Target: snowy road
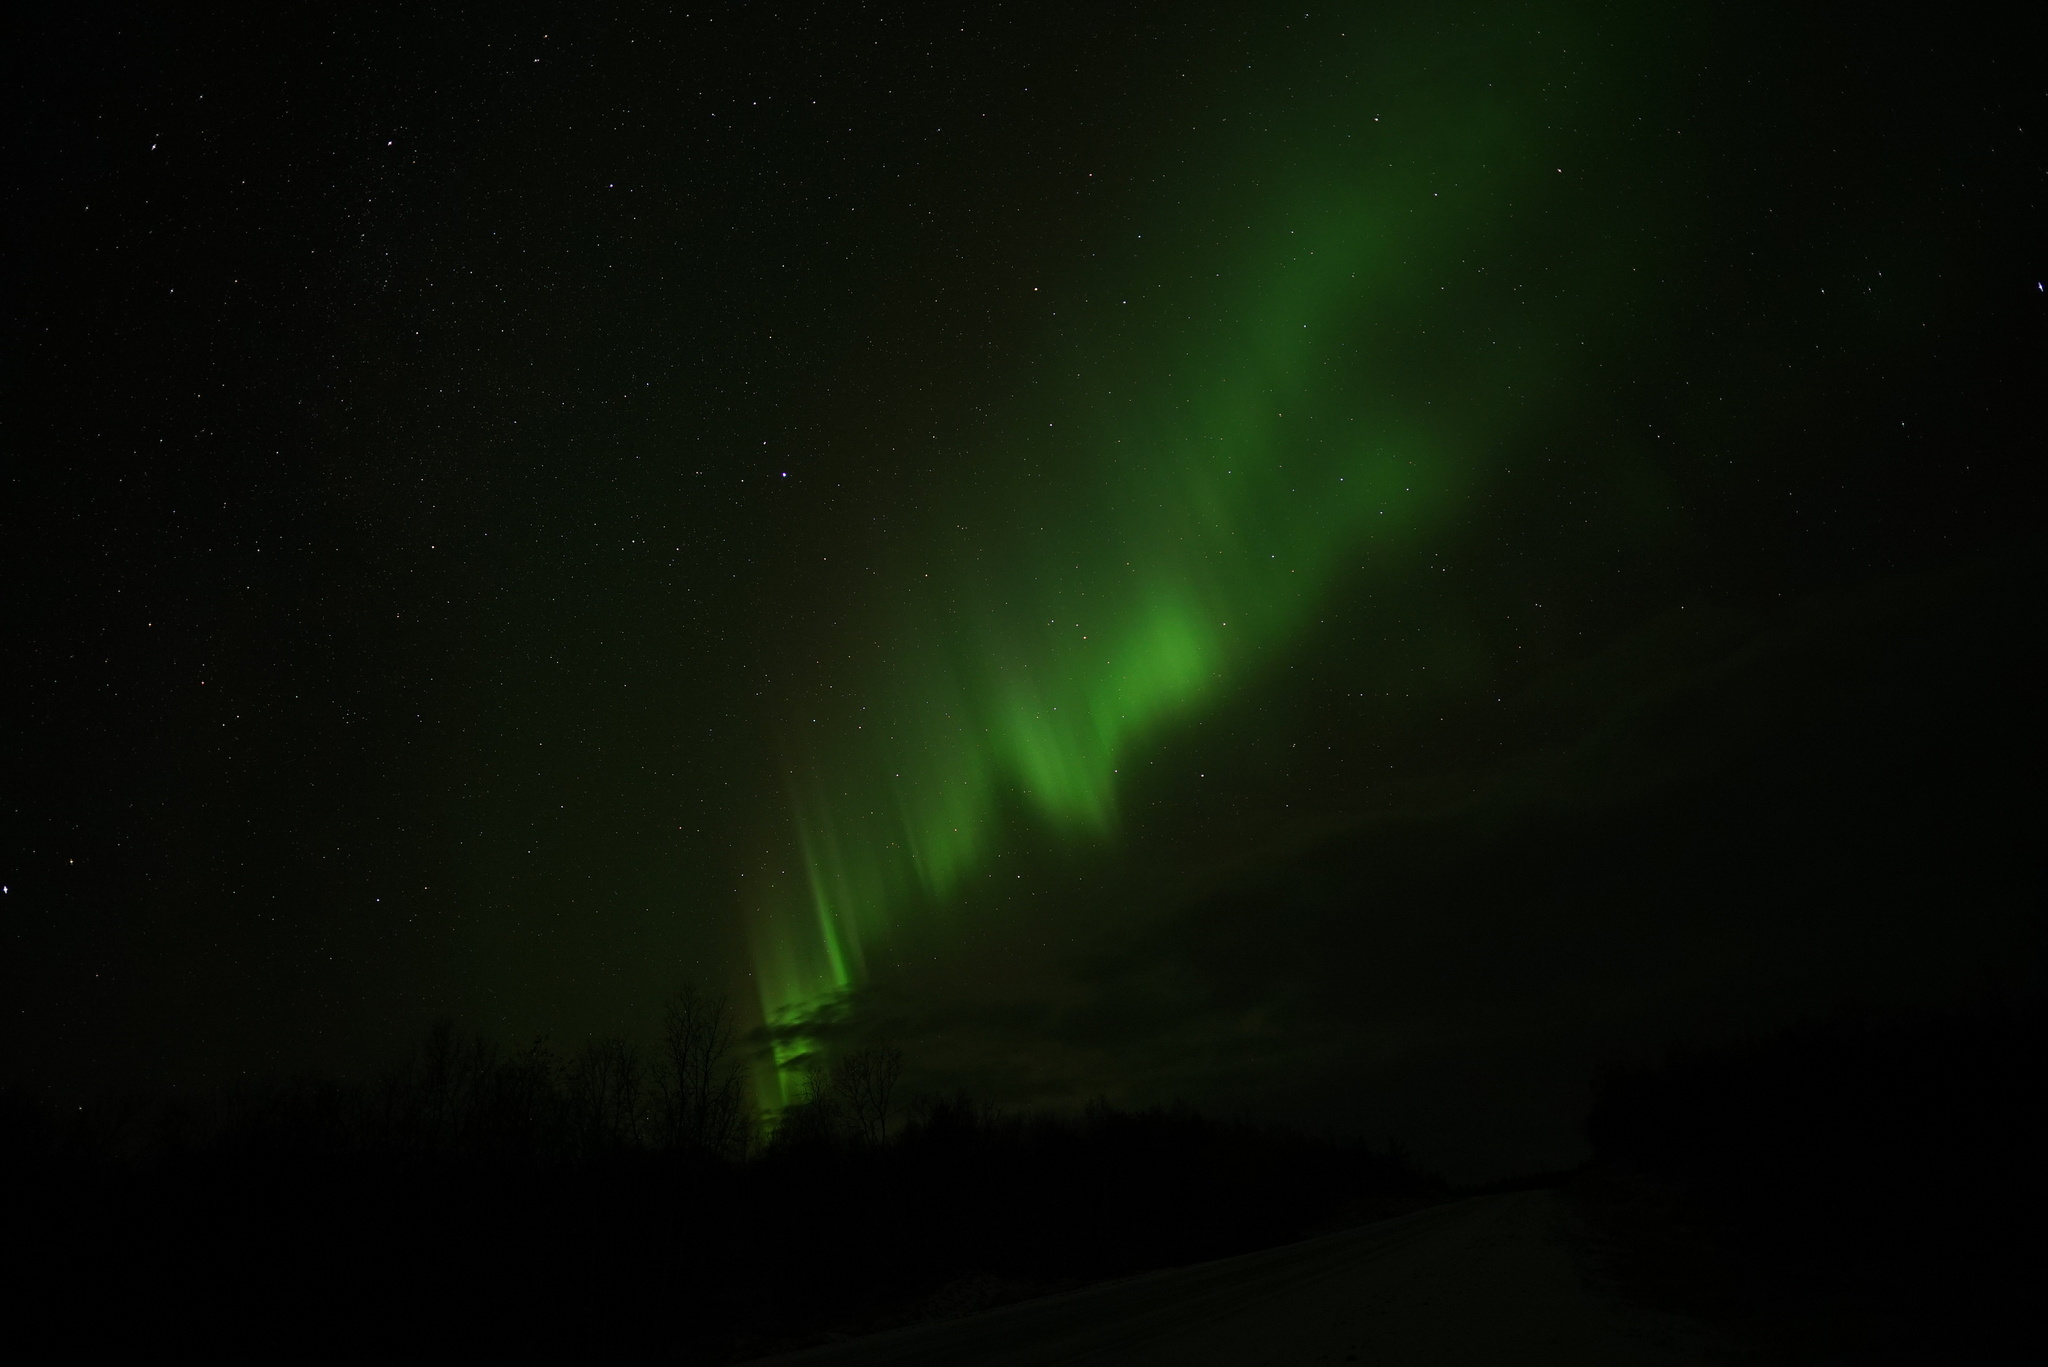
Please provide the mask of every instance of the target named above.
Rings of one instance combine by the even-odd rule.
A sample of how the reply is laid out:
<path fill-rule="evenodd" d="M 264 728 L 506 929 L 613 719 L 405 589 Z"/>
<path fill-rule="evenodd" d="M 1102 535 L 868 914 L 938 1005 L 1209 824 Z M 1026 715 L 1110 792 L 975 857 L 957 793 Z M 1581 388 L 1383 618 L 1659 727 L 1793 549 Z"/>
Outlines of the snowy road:
<path fill-rule="evenodd" d="M 1700 1347 L 1680 1326 L 1636 1315 L 1585 1285 L 1566 1239 L 1566 1212 L 1553 1192 L 1535 1191 L 1481 1197 L 1285 1247 L 1120 1281 L 951 1321 L 927 1324 L 762 1361 L 792 1367 L 940 1367 L 1088 1363 L 1189 1367 L 1361 1363 L 1383 1367 L 1544 1364 L 1596 1367 L 1703 1363 Z"/>

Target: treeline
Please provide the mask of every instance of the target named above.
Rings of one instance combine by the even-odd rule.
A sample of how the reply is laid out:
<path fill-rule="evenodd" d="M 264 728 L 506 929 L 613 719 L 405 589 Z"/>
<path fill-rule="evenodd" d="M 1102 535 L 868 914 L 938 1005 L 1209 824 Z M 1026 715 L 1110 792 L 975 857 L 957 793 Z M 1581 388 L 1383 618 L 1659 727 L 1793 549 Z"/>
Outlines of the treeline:
<path fill-rule="evenodd" d="M 540 1040 L 515 1051 L 442 1022 L 400 1063 L 369 1082 L 305 1076 L 254 1079 L 205 1097 L 109 1116 L 86 1144 L 103 1152 L 245 1161 L 360 1161 L 391 1170 L 459 1167 L 560 1169 L 649 1153 L 715 1159 L 744 1157 L 760 1137 L 744 1083 L 736 1024 L 726 1001 L 686 989 L 669 1000 L 653 1047 L 625 1037 L 599 1037 L 564 1055 Z"/>
<path fill-rule="evenodd" d="M 512 1051 L 448 1026 L 437 1029 L 402 1065 L 364 1083 L 312 1078 L 248 1083 L 197 1103 L 159 1103 L 65 1118 L 15 1099 L 0 1122 L 15 1233 L 8 1243 L 7 1286 L 87 1339 L 141 1330 L 158 1342 L 193 1334 L 224 1349 L 354 1345 L 386 1350 L 540 1346 L 593 1355 L 646 1347 L 689 1362 L 729 1360 L 1273 1244 L 1441 1200 L 1442 1185 L 1395 1153 L 1204 1117 L 1185 1108 L 1132 1111 L 1099 1105 L 1065 1116 L 1004 1114 L 965 1098 L 900 1096 L 901 1057 L 881 1048 L 820 1063 L 809 1100 L 764 1129 L 748 1107 L 730 1015 L 716 999 L 678 996 L 653 1048 L 607 1039 L 563 1055 L 539 1045 Z"/>
<path fill-rule="evenodd" d="M 1606 1079 L 1588 1125 L 1596 1159 L 1577 1184 L 1606 1237 L 1625 1291 L 1717 1326 L 1740 1346 L 1792 1361 L 1967 1362 L 2019 1360 L 2048 1276 L 2042 1231 L 2048 1216 L 2048 1112 L 2041 1100 L 2048 1069 L 2048 1015 L 2028 1014 L 1957 1018 L 1849 1017 L 1805 1024 L 1772 1038 L 1676 1051 L 1657 1066 L 1617 1070 Z"/>

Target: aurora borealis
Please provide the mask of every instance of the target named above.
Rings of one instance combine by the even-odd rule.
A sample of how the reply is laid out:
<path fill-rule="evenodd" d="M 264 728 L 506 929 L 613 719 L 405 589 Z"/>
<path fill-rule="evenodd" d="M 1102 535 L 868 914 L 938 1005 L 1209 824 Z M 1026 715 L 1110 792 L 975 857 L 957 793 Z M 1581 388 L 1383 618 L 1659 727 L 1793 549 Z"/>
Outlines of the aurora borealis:
<path fill-rule="evenodd" d="M 1534 3 L 1094 6 L 951 13 L 912 7 L 608 6 L 584 15 L 277 15 L 251 26 L 87 8 L 41 22 L 19 130 L 5 402 L 21 662 L 0 986 L 12 1008 L 0 1071 L 58 1091 L 196 1085 L 265 1068 L 363 1071 L 444 1016 L 511 1040 L 646 1036 L 665 993 L 690 981 L 744 1002 L 765 1109 L 791 1098 L 795 1060 L 879 1041 L 904 1050 L 907 1088 L 1029 1107 L 1180 1098 L 1342 1133 L 1400 1134 L 1452 1169 L 1483 1174 L 1569 1156 L 1592 1070 L 1677 1032 L 1738 1031 L 1847 1001 L 1967 1000 L 2040 980 L 2035 884 L 2015 852 L 2036 804 L 2011 742 L 2039 548 L 2025 490 L 2042 360 L 2041 102 L 2023 42 L 1940 14 L 1900 27 L 1849 9 Z"/>
<path fill-rule="evenodd" d="M 1233 150 L 1225 122 L 1193 139 L 1195 170 L 1170 177 L 1171 207 L 1143 199 L 1117 260 L 1090 281 L 1051 286 L 1086 323 L 1048 331 L 1041 369 L 1059 379 L 965 456 L 977 479 L 940 497 L 959 531 L 912 581 L 876 590 L 874 665 L 850 692 L 796 725 L 793 815 L 808 883 L 808 905 L 763 907 L 754 956 L 766 1015 L 799 1013 L 864 980 L 867 953 L 935 916 L 1020 817 L 1077 839 L 1114 839 L 1120 773 L 1160 731 L 1290 648 L 1344 571 L 1371 573 L 1422 545 L 1470 483 L 1488 478 L 1512 430 L 1583 366 L 1557 340 L 1586 345 L 1585 296 L 1612 300 L 1639 264 L 1607 244 L 1539 239 L 1570 190 L 1557 160 L 1595 155 L 1591 139 L 1555 137 L 1547 120 L 1636 118 L 1600 61 L 1563 64 L 1585 93 L 1547 94 L 1576 35 L 1559 20 L 1494 14 L 1426 36 L 1398 31 L 1339 35 L 1343 46 L 1277 109 L 1252 111 L 1262 135 Z M 1457 334 L 1426 369 L 1413 363 L 1433 324 Z"/>

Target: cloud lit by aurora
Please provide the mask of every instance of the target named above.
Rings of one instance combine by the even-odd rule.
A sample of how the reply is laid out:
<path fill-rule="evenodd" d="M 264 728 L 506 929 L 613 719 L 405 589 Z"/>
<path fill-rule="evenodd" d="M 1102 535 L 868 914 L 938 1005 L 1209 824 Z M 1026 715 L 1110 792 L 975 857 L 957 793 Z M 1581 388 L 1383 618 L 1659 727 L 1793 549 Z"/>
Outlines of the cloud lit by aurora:
<path fill-rule="evenodd" d="M 1077 842 L 1114 838 L 1122 771 L 1171 726 L 1255 675 L 1310 630 L 1339 579 L 1411 556 L 1500 460 L 1505 437 L 1534 420 L 1589 360 L 1585 337 L 1606 335 L 1615 285 L 1642 265 L 1596 231 L 1602 199 L 1584 188 L 1597 137 L 1562 130 L 1602 124 L 1613 88 L 1554 15 L 1483 21 L 1428 36 L 1353 36 L 1354 51 L 1327 54 L 1274 106 L 1188 134 L 1187 160 L 1136 214 L 1125 244 L 1087 280 L 1049 289 L 1041 384 L 970 453 L 958 485 L 936 501 L 956 528 L 943 551 L 874 590 L 861 617 L 874 662 L 791 725 L 789 798 L 803 885 L 754 906 L 750 942 L 764 1017 L 799 1041 L 804 1020 L 866 981 L 872 958 L 944 936 L 948 902 L 1025 823 Z M 1618 69 L 1614 32 L 1603 31 L 1602 66 Z M 1583 164 L 1560 166 L 1562 144 Z"/>

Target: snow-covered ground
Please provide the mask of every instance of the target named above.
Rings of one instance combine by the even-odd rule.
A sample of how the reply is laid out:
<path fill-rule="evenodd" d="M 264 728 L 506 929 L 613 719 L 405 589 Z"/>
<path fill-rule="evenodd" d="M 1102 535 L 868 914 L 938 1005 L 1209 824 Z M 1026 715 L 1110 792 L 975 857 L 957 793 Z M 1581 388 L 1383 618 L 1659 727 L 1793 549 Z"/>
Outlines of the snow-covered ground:
<path fill-rule="evenodd" d="M 1698 1341 L 1682 1324 L 1633 1312 L 1588 1283 L 1570 1245 L 1568 1213 L 1553 1192 L 1533 1191 L 1478 1198 L 1272 1250 L 1137 1277 L 955 1320 L 923 1325 L 765 1360 L 765 1364 L 816 1367 L 1103 1363 L 1191 1367 L 1342 1363 L 1495 1367 L 1511 1364 L 1650 1367 L 1707 1361 Z"/>

